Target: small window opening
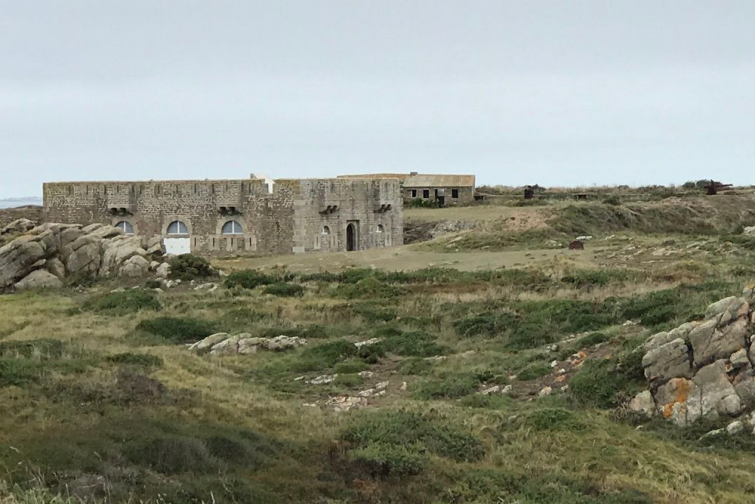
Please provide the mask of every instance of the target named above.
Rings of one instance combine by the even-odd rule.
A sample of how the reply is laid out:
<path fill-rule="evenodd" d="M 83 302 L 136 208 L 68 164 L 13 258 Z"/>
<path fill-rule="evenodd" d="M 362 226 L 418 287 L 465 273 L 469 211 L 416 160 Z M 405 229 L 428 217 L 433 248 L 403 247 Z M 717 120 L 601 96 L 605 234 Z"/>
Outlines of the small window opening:
<path fill-rule="evenodd" d="M 224 224 L 222 228 L 222 235 L 234 235 L 243 234 L 243 230 L 241 224 L 236 221 L 229 221 Z"/>
<path fill-rule="evenodd" d="M 118 223 L 114 226 L 120 229 L 127 235 L 132 235 L 134 234 L 134 230 L 133 225 L 126 221 L 122 221 Z"/>

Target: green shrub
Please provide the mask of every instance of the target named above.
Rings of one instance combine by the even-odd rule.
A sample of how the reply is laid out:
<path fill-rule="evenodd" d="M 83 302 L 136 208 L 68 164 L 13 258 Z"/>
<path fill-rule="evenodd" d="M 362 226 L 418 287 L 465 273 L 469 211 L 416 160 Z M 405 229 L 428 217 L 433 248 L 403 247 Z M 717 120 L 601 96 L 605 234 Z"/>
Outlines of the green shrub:
<path fill-rule="evenodd" d="M 0 358 L 0 387 L 11 386 L 19 386 L 29 382 L 35 381 L 41 374 L 41 370 L 38 364 L 27 359 L 9 358 Z"/>
<path fill-rule="evenodd" d="M 487 395 L 479 394 L 472 394 L 474 395 L 469 395 L 460 399 L 459 404 L 465 407 L 471 408 L 490 409 L 498 410 L 499 409 L 506 409 L 511 407 L 512 402 L 511 398 L 504 396 L 491 394 Z"/>
<path fill-rule="evenodd" d="M 233 288 L 238 287 L 246 289 L 253 289 L 259 286 L 276 283 L 274 278 L 256 270 L 239 270 L 231 273 L 226 279 L 224 283 L 227 288 Z"/>
<path fill-rule="evenodd" d="M 500 335 L 517 323 L 516 319 L 513 315 L 506 313 L 484 313 L 476 315 L 468 316 L 454 321 L 454 327 L 458 335 L 462 337 L 483 336 L 491 337 Z"/>
<path fill-rule="evenodd" d="M 206 259 L 190 254 L 183 254 L 170 259 L 170 278 L 185 281 L 208 278 L 216 276 L 216 273 Z"/>
<path fill-rule="evenodd" d="M 268 313 L 262 312 L 247 308 L 238 308 L 226 312 L 216 320 L 219 329 L 226 332 L 248 332 L 250 328 L 256 325 L 260 322 L 270 317 Z M 276 336 L 287 333 L 282 332 L 278 332 L 271 336 Z"/>
<path fill-rule="evenodd" d="M 343 387 L 348 388 L 355 388 L 360 386 L 364 383 L 364 379 L 360 376 L 356 374 L 340 374 L 333 380 L 334 385 Z"/>
<path fill-rule="evenodd" d="M 481 441 L 461 428 L 450 423 L 442 416 L 436 413 L 423 414 L 401 410 L 397 411 L 379 411 L 361 412 L 353 417 L 352 423 L 341 432 L 341 439 L 354 444 L 356 448 L 363 448 L 375 443 L 405 447 L 424 446 L 427 451 L 457 461 L 476 461 L 481 459 L 486 451 Z"/>
<path fill-rule="evenodd" d="M 580 347 L 588 347 L 597 345 L 605 342 L 611 340 L 610 336 L 600 332 L 594 332 L 580 339 L 578 343 Z"/>
<path fill-rule="evenodd" d="M 433 364 L 428 360 L 420 358 L 410 358 L 400 363 L 398 367 L 398 372 L 408 375 L 424 375 L 429 373 L 433 369 Z"/>
<path fill-rule="evenodd" d="M 376 302 L 365 302 L 352 305 L 352 311 L 363 318 L 369 323 L 380 322 L 389 322 L 397 319 L 398 315 L 394 308 L 384 307 L 384 304 Z"/>
<path fill-rule="evenodd" d="M 579 431 L 585 429 L 585 425 L 579 420 L 574 412 L 563 408 L 546 408 L 537 410 L 527 416 L 526 420 L 527 424 L 538 430 L 556 430 Z"/>
<path fill-rule="evenodd" d="M 129 461 L 139 466 L 147 468 L 166 475 L 173 475 L 188 472 L 204 473 L 218 467 L 218 461 L 210 455 L 205 445 L 200 439 L 177 437 L 166 437 L 162 438 L 144 438 L 128 443 L 125 447 L 124 452 Z"/>
<path fill-rule="evenodd" d="M 426 457 L 422 446 L 407 446 L 390 444 L 378 442 L 372 442 L 362 447 L 350 451 L 347 458 L 370 472 L 372 476 L 386 476 L 390 475 L 403 476 L 408 476 L 420 474 L 424 470 Z"/>
<path fill-rule="evenodd" d="M 606 286 L 615 283 L 621 283 L 627 281 L 630 277 L 630 273 L 624 270 L 596 269 L 594 270 L 580 270 L 572 271 L 562 277 L 562 282 L 573 285 L 578 288 L 601 286 Z"/>
<path fill-rule="evenodd" d="M 334 373 L 341 374 L 355 374 L 369 369 L 370 366 L 362 360 L 348 360 L 343 362 L 339 363 L 334 366 Z"/>
<path fill-rule="evenodd" d="M 53 339 L 41 338 L 42 339 L 15 341 L 10 341 L 0 342 L 0 357 L 19 357 L 27 359 L 46 360 L 62 358 L 64 347 L 63 341 Z"/>
<path fill-rule="evenodd" d="M 435 337 L 423 332 L 411 332 L 407 333 L 399 332 L 395 334 L 383 337 L 382 344 L 386 351 L 401 356 L 424 357 L 429 357 L 446 354 L 450 349 L 437 343 Z"/>
<path fill-rule="evenodd" d="M 107 361 L 112 363 L 148 367 L 161 367 L 163 364 L 163 359 L 160 357 L 147 354 L 139 354 L 128 352 L 116 354 L 107 357 Z"/>
<path fill-rule="evenodd" d="M 593 360 L 586 361 L 577 374 L 573 376 L 570 382 L 569 389 L 572 395 L 580 404 L 608 408 L 618 406 L 622 401 L 636 393 L 646 386 L 641 360 L 642 352 L 625 349 L 613 359 Z"/>
<path fill-rule="evenodd" d="M 87 299 L 81 306 L 82 310 L 113 316 L 121 316 L 138 312 L 143 310 L 154 311 L 160 310 L 161 306 L 154 292 L 134 289 L 114 292 L 99 296 L 93 296 Z"/>
<path fill-rule="evenodd" d="M 306 289 L 301 285 L 282 282 L 278 282 L 267 287 L 264 291 L 265 294 L 269 294 L 281 297 L 297 297 L 302 296 Z"/>
<path fill-rule="evenodd" d="M 148 289 L 155 289 L 162 288 L 162 284 L 161 281 L 152 279 L 151 280 L 147 280 L 145 283 L 145 288 Z"/>
<path fill-rule="evenodd" d="M 360 280 L 353 284 L 349 283 L 339 284 L 335 291 L 337 296 L 349 299 L 366 298 L 370 299 L 387 298 L 395 298 L 401 296 L 405 292 L 403 288 L 396 286 L 390 284 L 373 276 L 369 276 Z"/>
<path fill-rule="evenodd" d="M 136 329 L 156 336 L 168 342 L 175 343 L 185 343 L 200 340 L 209 336 L 216 332 L 216 328 L 214 323 L 210 321 L 188 317 L 181 318 L 171 317 L 156 317 L 158 318 L 143 320 L 137 325 Z"/>
<path fill-rule="evenodd" d="M 533 380 L 550 374 L 552 371 L 551 367 L 545 363 L 532 363 L 517 373 L 518 379 L 525 381 Z"/>
<path fill-rule="evenodd" d="M 474 375 L 468 374 L 452 374 L 447 376 L 427 379 L 419 383 L 414 393 L 416 397 L 427 400 L 432 399 L 454 399 L 469 395 L 477 391 L 479 385 L 479 381 Z"/>
<path fill-rule="evenodd" d="M 302 358 L 307 359 L 313 359 L 322 363 L 322 368 L 329 368 L 340 362 L 344 361 L 348 358 L 357 356 L 358 352 L 357 348 L 352 342 L 345 340 L 335 340 L 315 346 L 308 346 L 302 353 Z"/>

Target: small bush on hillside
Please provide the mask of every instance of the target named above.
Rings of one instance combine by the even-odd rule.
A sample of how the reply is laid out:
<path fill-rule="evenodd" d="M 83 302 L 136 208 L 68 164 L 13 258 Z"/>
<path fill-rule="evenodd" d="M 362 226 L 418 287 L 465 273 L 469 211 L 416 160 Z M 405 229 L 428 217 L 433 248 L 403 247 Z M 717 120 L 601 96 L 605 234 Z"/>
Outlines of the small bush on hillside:
<path fill-rule="evenodd" d="M 355 388 L 360 387 L 364 383 L 364 379 L 360 376 L 356 374 L 339 374 L 333 382 L 333 385 L 348 388 Z"/>
<path fill-rule="evenodd" d="M 308 346 L 302 353 L 302 357 L 314 359 L 322 362 L 323 367 L 332 367 L 336 364 L 357 355 L 358 350 L 352 342 L 345 340 L 336 340 L 315 346 Z"/>
<path fill-rule="evenodd" d="M 337 364 L 333 367 L 334 373 L 341 374 L 355 374 L 369 369 L 370 366 L 362 360 L 349 360 Z"/>
<path fill-rule="evenodd" d="M 44 338 L 39 339 L 18 341 L 10 341 L 0 342 L 0 357 L 21 357 L 27 359 L 46 360 L 57 359 L 63 356 L 64 346 L 63 342 L 59 340 Z"/>
<path fill-rule="evenodd" d="M 536 410 L 527 416 L 526 421 L 528 426 L 530 425 L 538 430 L 556 430 L 579 431 L 585 429 L 585 425 L 579 420 L 574 412 L 563 408 L 543 408 L 545 409 Z"/>
<path fill-rule="evenodd" d="M 231 288 L 239 287 L 246 289 L 253 289 L 259 286 L 276 283 L 274 278 L 256 270 L 242 270 L 233 272 L 227 277 L 224 283 L 226 287 Z"/>
<path fill-rule="evenodd" d="M 408 476 L 420 474 L 425 466 L 426 457 L 422 446 L 410 446 L 396 445 L 378 442 L 374 442 L 350 451 L 348 455 L 348 459 L 368 471 L 373 477 L 393 475 L 398 476 Z"/>
<path fill-rule="evenodd" d="M 148 468 L 165 475 L 173 475 L 188 472 L 195 472 L 200 473 L 218 467 L 218 461 L 208 453 L 206 446 L 199 439 L 172 437 L 164 438 L 142 439 L 125 445 L 125 454 L 129 461 L 139 466 Z"/>
<path fill-rule="evenodd" d="M 196 279 L 202 279 L 216 276 L 216 273 L 206 259 L 190 254 L 182 254 L 171 259 L 170 264 L 170 277 L 173 279 L 179 279 L 183 281 L 188 281 Z"/>
<path fill-rule="evenodd" d="M 38 364 L 27 359 L 7 358 L 2 358 L 0 361 L 0 387 L 11 386 L 20 386 L 26 383 L 34 381 L 38 378 L 41 372 Z"/>
<path fill-rule="evenodd" d="M 281 297 L 300 297 L 305 291 L 305 289 L 302 285 L 280 282 L 268 286 L 264 291 L 265 294 L 269 294 Z"/>
<path fill-rule="evenodd" d="M 500 335 L 517 323 L 517 319 L 514 315 L 507 313 L 494 313 L 488 312 L 469 316 L 459 319 L 454 322 L 454 327 L 458 335 L 462 337 L 485 336 L 492 337 Z"/>
<path fill-rule="evenodd" d="M 81 309 L 85 311 L 89 311 L 105 315 L 116 316 L 121 316 L 138 312 L 142 310 L 157 311 L 162 308 L 154 292 L 133 289 L 124 291 L 114 292 L 99 296 L 93 296 L 88 299 L 81 305 Z"/>
<path fill-rule="evenodd" d="M 160 357 L 147 354 L 139 354 L 128 352 L 116 354 L 107 357 L 107 361 L 112 363 L 148 367 L 161 367 L 163 364 L 163 359 Z"/>
<path fill-rule="evenodd" d="M 362 317 L 367 323 L 382 322 L 388 322 L 397 319 L 398 315 L 395 309 L 384 306 L 384 304 L 377 302 L 363 302 L 352 305 L 351 308 L 354 313 Z"/>
<path fill-rule="evenodd" d="M 418 398 L 426 400 L 437 399 L 454 399 L 466 396 L 477 391 L 480 383 L 476 376 L 470 374 L 451 374 L 444 377 L 433 377 L 420 382 L 416 387 L 413 394 Z"/>
<path fill-rule="evenodd" d="M 428 360 L 421 358 L 412 358 L 401 362 L 398 368 L 398 372 L 408 375 L 424 375 L 429 373 L 433 369 L 433 364 Z"/>
<path fill-rule="evenodd" d="M 423 332 L 408 332 L 410 333 L 399 332 L 399 333 L 384 337 L 382 343 L 386 351 L 400 356 L 423 357 L 429 357 L 446 354 L 450 349 L 437 343 L 435 337 Z"/>
<path fill-rule="evenodd" d="M 377 411 L 365 412 L 355 416 L 348 427 L 341 433 L 341 439 L 353 444 L 358 449 L 377 443 L 394 446 L 414 447 L 423 446 L 428 452 L 460 462 L 481 460 L 486 451 L 481 441 L 464 429 L 450 423 L 443 417 L 437 414 L 429 413 L 423 414 L 398 410 L 400 411 Z"/>
<path fill-rule="evenodd" d="M 594 332 L 582 338 L 577 342 L 580 347 L 591 347 L 610 340 L 610 336 L 600 332 Z"/>
<path fill-rule="evenodd" d="M 248 332 L 250 328 L 258 324 L 271 316 L 267 313 L 247 308 L 238 308 L 226 312 L 217 319 L 217 324 L 220 330 L 227 332 Z M 276 336 L 286 333 L 278 332 L 272 336 Z"/>
<path fill-rule="evenodd" d="M 599 270 L 578 270 L 570 272 L 562 278 L 561 282 L 573 285 L 578 288 L 599 286 L 602 287 L 614 283 L 621 283 L 627 281 L 630 275 L 626 270 L 617 270 L 601 269 Z"/>
<path fill-rule="evenodd" d="M 596 360 L 588 360 L 570 381 L 569 390 L 579 404 L 608 408 L 618 406 L 622 401 L 643 389 L 646 385 L 641 362 L 642 352 L 634 350 L 624 349 L 614 359 Z"/>
<path fill-rule="evenodd" d="M 400 296 L 406 291 L 402 288 L 393 285 L 372 276 L 363 279 L 353 284 L 348 283 L 344 284 L 339 284 L 336 290 L 336 294 L 340 297 L 351 299 L 356 298 L 367 298 L 371 299 L 384 298 L 394 298 Z"/>
<path fill-rule="evenodd" d="M 512 399 L 506 396 L 489 394 L 490 395 L 474 394 L 462 398 L 459 402 L 461 406 L 469 408 L 490 409 L 497 410 L 510 408 L 512 404 Z"/>
<path fill-rule="evenodd" d="M 533 380 L 547 375 L 551 373 L 552 369 L 548 364 L 544 363 L 532 363 L 517 373 L 518 379 L 525 381 Z"/>
<path fill-rule="evenodd" d="M 136 329 L 159 337 L 167 342 L 176 343 L 184 343 L 200 340 L 215 333 L 216 328 L 214 323 L 210 321 L 188 317 L 181 318 L 169 317 L 158 317 L 158 318 L 143 320 L 137 325 Z"/>

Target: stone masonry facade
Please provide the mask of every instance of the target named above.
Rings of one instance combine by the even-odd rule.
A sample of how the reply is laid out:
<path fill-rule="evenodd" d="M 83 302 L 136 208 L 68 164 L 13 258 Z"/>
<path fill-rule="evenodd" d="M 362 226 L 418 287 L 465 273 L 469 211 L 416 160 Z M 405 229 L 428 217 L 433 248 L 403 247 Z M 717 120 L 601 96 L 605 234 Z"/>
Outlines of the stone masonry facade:
<path fill-rule="evenodd" d="M 178 241 L 193 253 L 209 256 L 252 255 L 273 255 L 319 251 L 336 251 L 359 250 L 403 244 L 403 209 L 401 189 L 398 180 L 304 179 L 278 179 L 270 187 L 262 178 L 228 180 L 115 182 L 58 182 L 44 184 L 44 211 L 46 221 L 73 224 L 99 223 L 116 225 L 129 233 L 149 238 L 162 237 L 167 242 Z"/>

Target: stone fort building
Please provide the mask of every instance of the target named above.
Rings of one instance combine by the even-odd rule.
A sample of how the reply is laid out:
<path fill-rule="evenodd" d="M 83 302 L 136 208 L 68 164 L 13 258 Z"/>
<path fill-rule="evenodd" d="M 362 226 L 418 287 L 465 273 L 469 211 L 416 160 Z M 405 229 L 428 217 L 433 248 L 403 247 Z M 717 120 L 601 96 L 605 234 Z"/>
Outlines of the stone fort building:
<path fill-rule="evenodd" d="M 196 253 L 202 255 L 270 255 L 324 251 L 352 251 L 403 244 L 403 210 L 401 188 L 397 179 L 290 179 L 266 180 L 253 177 L 249 179 L 222 180 L 115 182 L 60 182 L 44 184 L 44 211 L 47 222 L 79 224 L 104 223 L 117 226 L 126 233 L 151 238 L 162 237 L 169 254 Z"/>

